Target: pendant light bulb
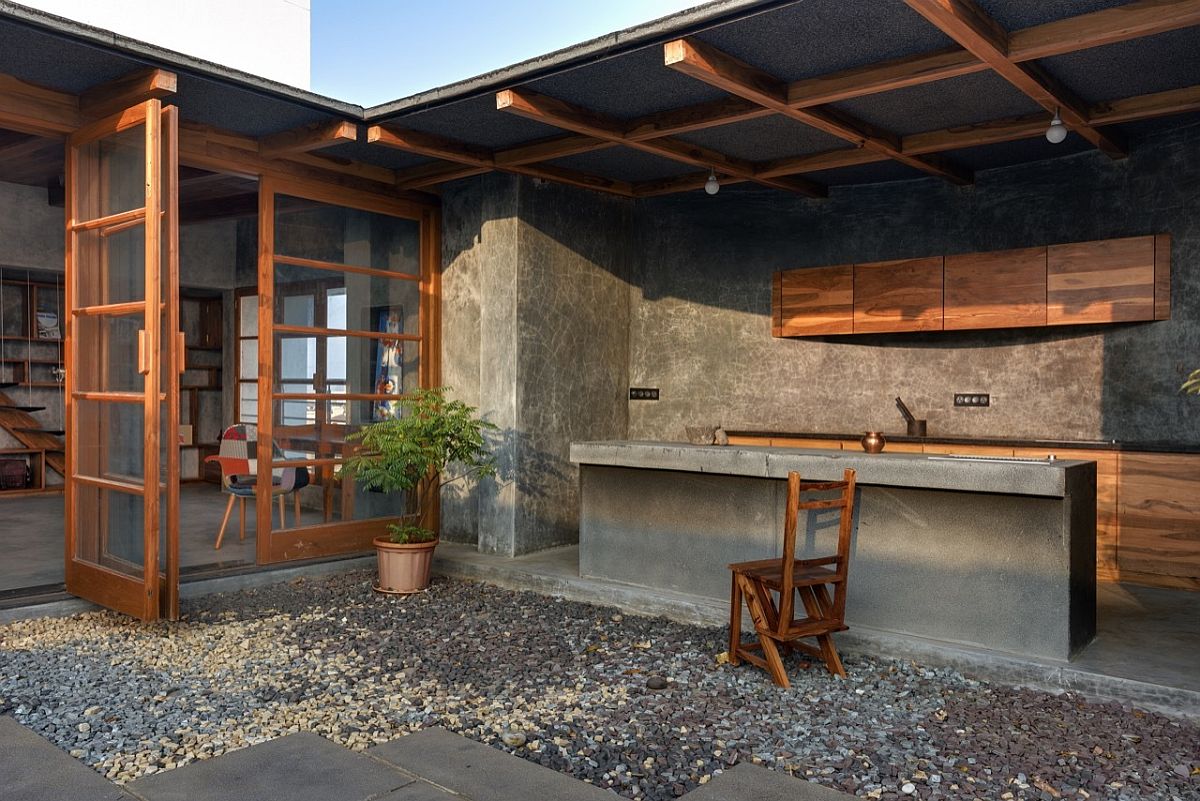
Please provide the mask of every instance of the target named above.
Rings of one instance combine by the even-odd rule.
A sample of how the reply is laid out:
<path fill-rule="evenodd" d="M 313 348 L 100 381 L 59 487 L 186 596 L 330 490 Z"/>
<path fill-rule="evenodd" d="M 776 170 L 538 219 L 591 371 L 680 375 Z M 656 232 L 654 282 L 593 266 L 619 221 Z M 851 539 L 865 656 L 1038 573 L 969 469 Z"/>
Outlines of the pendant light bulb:
<path fill-rule="evenodd" d="M 1068 133 L 1068 129 L 1063 123 L 1060 116 L 1060 112 L 1057 108 L 1055 114 L 1045 133 L 1046 139 L 1051 143 L 1058 144 L 1064 141 Z"/>
<path fill-rule="evenodd" d="M 710 174 L 704 185 L 705 192 L 709 195 L 716 195 L 720 189 L 720 183 L 715 173 L 715 169 L 711 169 Z"/>

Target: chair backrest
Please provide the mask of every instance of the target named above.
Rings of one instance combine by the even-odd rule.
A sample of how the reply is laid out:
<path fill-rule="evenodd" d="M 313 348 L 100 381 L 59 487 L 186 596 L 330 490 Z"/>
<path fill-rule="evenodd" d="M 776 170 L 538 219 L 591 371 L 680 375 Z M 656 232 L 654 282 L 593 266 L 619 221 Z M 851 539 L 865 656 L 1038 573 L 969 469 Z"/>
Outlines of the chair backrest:
<path fill-rule="evenodd" d="M 834 575 L 844 581 L 848 571 L 850 546 L 853 529 L 854 496 L 856 484 L 856 471 L 847 467 L 842 481 L 826 482 L 803 482 L 798 472 L 792 470 L 788 475 L 788 491 L 785 517 L 782 565 L 784 587 L 791 587 L 793 582 L 797 528 L 800 511 L 835 509 L 840 510 L 839 528 L 836 554 L 805 560 L 810 564 L 827 564 L 835 566 Z M 804 501 L 802 497 L 804 493 L 821 493 L 826 494 L 837 491 L 837 497 Z"/>
<path fill-rule="evenodd" d="M 257 426 L 250 424 L 235 424 L 228 427 L 221 436 L 218 453 L 223 483 L 228 485 L 229 481 L 239 476 L 257 476 L 257 453 L 258 435 Z M 289 490 L 298 484 L 302 486 L 308 484 L 306 479 L 301 485 L 298 481 L 297 468 L 281 468 L 273 470 L 273 478 Z M 283 452 L 276 442 L 272 440 L 272 457 L 278 459 L 283 457 Z M 305 470 L 305 480 L 308 472 Z"/>

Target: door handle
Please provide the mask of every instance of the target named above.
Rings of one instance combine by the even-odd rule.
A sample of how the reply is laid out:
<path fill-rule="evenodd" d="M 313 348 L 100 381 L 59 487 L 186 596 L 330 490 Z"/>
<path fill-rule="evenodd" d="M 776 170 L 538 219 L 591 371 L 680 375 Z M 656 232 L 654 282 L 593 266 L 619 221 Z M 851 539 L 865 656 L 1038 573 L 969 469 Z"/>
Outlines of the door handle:
<path fill-rule="evenodd" d="M 145 330 L 138 330 L 138 369 L 140 374 L 144 375 L 148 375 L 150 371 L 149 358 L 149 354 L 146 345 L 146 334 Z"/>
<path fill-rule="evenodd" d="M 186 344 L 184 332 L 177 332 L 176 336 L 177 360 L 177 369 L 180 374 L 184 373 L 186 366 Z"/>

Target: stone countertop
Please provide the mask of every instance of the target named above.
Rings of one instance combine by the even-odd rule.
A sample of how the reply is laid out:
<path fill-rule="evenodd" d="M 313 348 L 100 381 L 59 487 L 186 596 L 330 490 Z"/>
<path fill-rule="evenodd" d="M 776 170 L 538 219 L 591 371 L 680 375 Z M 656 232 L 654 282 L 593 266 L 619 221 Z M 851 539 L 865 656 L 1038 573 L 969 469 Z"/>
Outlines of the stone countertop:
<path fill-rule="evenodd" d="M 882 432 L 888 442 L 998 446 L 1002 447 L 1113 451 L 1179 453 L 1200 453 L 1200 442 L 1134 441 L 1100 440 L 1065 440 L 1026 438 L 948 436 L 932 436 L 918 437 L 900 433 Z M 728 436 L 845 440 L 859 440 L 865 433 L 789 432 L 761 429 L 725 429 Z"/>
<path fill-rule="evenodd" d="M 1063 498 L 1073 492 L 1078 483 L 1095 485 L 1095 462 L 1073 460 L 1031 461 L 997 458 L 967 458 L 905 453 L 874 453 L 754 446 L 701 446 L 670 442 L 602 441 L 571 443 L 570 460 L 576 464 L 782 479 L 793 469 L 809 480 L 839 480 L 846 467 L 856 469 L 858 483 L 865 485 Z"/>

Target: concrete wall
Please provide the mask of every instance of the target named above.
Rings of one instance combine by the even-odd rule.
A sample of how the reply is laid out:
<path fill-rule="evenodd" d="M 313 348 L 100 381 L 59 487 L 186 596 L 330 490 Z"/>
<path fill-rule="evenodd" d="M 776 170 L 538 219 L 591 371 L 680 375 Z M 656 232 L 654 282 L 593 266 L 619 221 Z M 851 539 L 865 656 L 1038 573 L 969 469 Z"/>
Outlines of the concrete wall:
<path fill-rule="evenodd" d="M 310 87 L 310 27 L 311 9 L 309 0 L 205 0 L 201 3 L 194 0 L 21 0 L 24 5 L 196 57 L 305 89 Z"/>
<path fill-rule="evenodd" d="M 32 269 L 62 272 L 64 268 L 65 217 L 64 208 L 48 205 L 46 188 L 0 182 L 0 263 L 6 268 Z"/>
<path fill-rule="evenodd" d="M 836 189 L 823 201 L 788 198 L 777 193 L 725 191 L 713 199 L 694 192 L 639 204 L 635 225 L 636 285 L 631 334 L 631 380 L 634 385 L 661 387 L 662 401 L 630 404 L 630 438 L 683 439 L 685 425 L 708 423 L 734 428 L 837 432 L 904 431 L 892 398 L 901 394 L 934 435 L 998 436 L 1199 442 L 1195 401 L 1177 392 L 1186 372 L 1200 366 L 1200 190 L 1200 125 L 1137 143 L 1129 159 L 1115 163 L 1096 152 L 979 174 L 974 187 L 958 188 L 933 179 Z M 887 335 L 816 339 L 773 339 L 770 334 L 770 276 L 779 269 L 1031 246 L 1162 232 L 1173 235 L 1173 300 L 1171 321 L 1073 328 Z M 953 409 L 955 391 L 991 392 L 991 408 Z"/>
<path fill-rule="evenodd" d="M 632 204 L 578 190 L 501 175 L 491 175 L 450 185 L 443 194 L 443 383 L 499 427 L 495 443 L 501 476 L 469 492 L 447 491 L 443 506 L 443 537 L 477 543 L 482 551 L 513 555 L 577 540 L 578 501 L 575 471 L 567 459 L 570 441 L 624 436 L 627 418 L 628 304 L 627 278 Z"/>

